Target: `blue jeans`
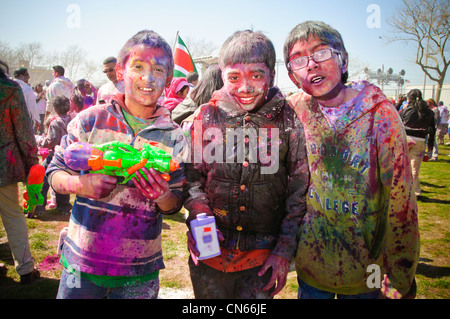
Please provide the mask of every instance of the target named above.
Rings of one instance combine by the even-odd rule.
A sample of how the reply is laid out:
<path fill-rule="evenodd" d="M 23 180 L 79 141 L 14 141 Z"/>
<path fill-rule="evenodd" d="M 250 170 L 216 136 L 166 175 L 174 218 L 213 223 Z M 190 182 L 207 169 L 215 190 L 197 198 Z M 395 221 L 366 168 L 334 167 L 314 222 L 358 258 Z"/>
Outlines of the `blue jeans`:
<path fill-rule="evenodd" d="M 152 280 L 134 285 L 112 288 L 102 287 L 97 285 L 91 281 L 81 276 L 76 277 L 64 268 L 62 272 L 60 282 L 57 299 L 155 299 L 158 297 L 159 287 L 159 279 L 158 277 Z"/>
<path fill-rule="evenodd" d="M 329 292 L 315 288 L 307 284 L 298 278 L 297 278 L 299 286 L 298 291 L 298 299 L 335 299 L 336 296 L 338 300 L 339 299 L 378 299 L 380 295 L 380 291 L 379 289 L 375 291 L 368 293 L 353 295 L 347 295 L 337 294 Z"/>

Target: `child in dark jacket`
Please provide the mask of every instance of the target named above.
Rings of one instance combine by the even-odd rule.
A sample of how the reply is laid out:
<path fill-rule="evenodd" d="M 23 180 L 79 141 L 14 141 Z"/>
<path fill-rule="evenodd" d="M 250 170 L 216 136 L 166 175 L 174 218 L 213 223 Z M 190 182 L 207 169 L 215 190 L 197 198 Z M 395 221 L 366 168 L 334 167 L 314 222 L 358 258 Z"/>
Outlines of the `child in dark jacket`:
<path fill-rule="evenodd" d="M 38 146 L 39 147 L 48 149 L 48 157 L 46 157 L 42 164 L 46 169 L 54 156 L 55 148 L 59 146 L 62 137 L 67 134 L 67 126 L 72 118 L 68 113 L 70 109 L 70 102 L 68 98 L 62 95 L 60 96 L 56 96 L 51 103 L 57 115 L 50 122 L 47 133 L 41 136 L 37 137 L 36 141 Z M 53 189 L 50 189 L 50 198 L 47 209 L 54 209 L 58 207 L 63 214 L 68 214 L 73 206 L 70 203 L 70 195 L 57 194 Z M 37 206 L 36 209 L 39 212 L 43 212 L 47 202 L 47 195 L 49 188 L 47 178 L 45 178 L 43 187 L 41 193 L 44 198 L 44 202 L 42 206 Z"/>
<path fill-rule="evenodd" d="M 221 50 L 219 60 L 224 87 L 214 93 L 210 102 L 202 106 L 195 118 L 191 133 L 192 158 L 186 169 L 189 196 L 184 205 L 190 212 L 187 224 L 200 213 L 215 216 L 221 248 L 221 256 L 199 261 L 194 237 L 188 231 L 188 246 L 191 252 L 189 263 L 195 297 L 216 299 L 229 298 L 271 298 L 283 288 L 292 258 L 297 246 L 297 231 L 306 209 L 306 194 L 309 178 L 303 129 L 293 110 L 288 106 L 280 90 L 273 86 L 275 58 L 275 50 L 270 40 L 260 32 L 244 31 L 237 32 L 226 41 Z"/>

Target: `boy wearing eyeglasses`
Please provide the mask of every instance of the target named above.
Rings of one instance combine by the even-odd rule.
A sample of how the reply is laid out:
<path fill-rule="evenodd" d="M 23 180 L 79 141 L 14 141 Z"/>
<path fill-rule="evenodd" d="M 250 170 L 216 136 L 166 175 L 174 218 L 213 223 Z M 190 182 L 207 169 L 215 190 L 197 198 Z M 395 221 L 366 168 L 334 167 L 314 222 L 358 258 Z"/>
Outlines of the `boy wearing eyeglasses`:
<path fill-rule="evenodd" d="M 296 26 L 287 37 L 284 48 L 284 55 L 290 78 L 303 91 L 291 97 L 290 101 L 305 129 L 311 179 L 307 199 L 307 213 L 302 220 L 299 233 L 299 244 L 295 259 L 299 285 L 299 298 L 375 298 L 383 297 L 393 298 L 415 297 L 414 277 L 419 255 L 419 240 L 416 199 L 412 188 L 412 179 L 405 134 L 398 113 L 379 88 L 366 82 L 355 83 L 349 86 L 345 84 L 348 77 L 348 56 L 340 33 L 323 22 L 307 21 Z"/>

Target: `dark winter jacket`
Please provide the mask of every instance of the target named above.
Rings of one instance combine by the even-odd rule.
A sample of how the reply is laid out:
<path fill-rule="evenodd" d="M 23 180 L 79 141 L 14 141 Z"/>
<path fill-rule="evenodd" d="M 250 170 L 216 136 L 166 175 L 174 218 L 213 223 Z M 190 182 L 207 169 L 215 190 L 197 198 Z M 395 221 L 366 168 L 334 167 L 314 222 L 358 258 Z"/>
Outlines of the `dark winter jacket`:
<path fill-rule="evenodd" d="M 407 105 L 400 113 L 403 123 L 405 127 L 406 133 L 409 136 L 421 138 L 425 138 L 429 135 L 428 142 L 428 149 L 432 149 L 434 145 L 436 129 L 435 118 L 435 114 L 431 109 L 427 109 L 425 114 L 423 117 L 419 117 L 419 113 L 417 109 Z"/>
<path fill-rule="evenodd" d="M 190 212 L 187 224 L 199 213 L 205 213 L 216 216 L 217 227 L 224 235 L 225 241 L 220 244 L 226 248 L 238 248 L 242 251 L 256 249 L 273 249 L 271 253 L 291 260 L 297 246 L 296 235 L 302 218 L 306 211 L 306 192 L 309 181 L 309 175 L 303 129 L 293 110 L 288 106 L 281 93 L 276 87 L 269 91 L 267 102 L 255 112 L 248 112 L 240 108 L 224 90 L 216 91 L 209 103 L 202 106 L 195 118 L 191 131 L 192 163 L 187 165 L 186 171 L 189 195 L 184 205 Z"/>

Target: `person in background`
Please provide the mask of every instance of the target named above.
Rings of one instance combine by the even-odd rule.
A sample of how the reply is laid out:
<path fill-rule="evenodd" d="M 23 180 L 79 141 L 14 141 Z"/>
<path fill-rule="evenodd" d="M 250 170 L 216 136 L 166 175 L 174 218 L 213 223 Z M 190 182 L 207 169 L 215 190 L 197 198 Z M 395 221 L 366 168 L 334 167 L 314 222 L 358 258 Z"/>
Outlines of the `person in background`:
<path fill-rule="evenodd" d="M 407 102 L 407 98 L 405 94 L 400 94 L 398 100 L 399 101 L 395 104 L 396 110 L 400 112 L 403 108 L 404 106 Z"/>
<path fill-rule="evenodd" d="M 172 118 L 176 123 L 181 124 L 185 120 L 191 117 L 197 108 L 202 105 L 210 101 L 211 98 L 214 91 L 221 89 L 223 86 L 223 82 L 220 67 L 216 64 L 215 64 L 208 67 L 204 74 L 196 86 L 191 90 L 189 92 L 188 96 L 172 110 Z"/>
<path fill-rule="evenodd" d="M 33 90 L 28 83 L 30 78 L 27 68 L 22 67 L 14 71 L 14 76 L 15 80 L 20 86 L 22 90 L 25 100 L 28 111 L 33 123 L 34 128 L 36 133 L 41 130 L 41 121 L 36 103 L 36 97 Z"/>
<path fill-rule="evenodd" d="M 62 95 L 60 96 L 56 96 L 53 100 L 53 108 L 56 112 L 56 116 L 51 122 L 46 133 L 36 139 L 38 147 L 49 149 L 48 155 L 42 164 L 47 169 L 55 153 L 55 148 L 59 145 L 63 136 L 67 134 L 67 126 L 72 118 L 68 113 L 70 108 L 70 102 L 68 98 Z M 69 214 L 72 207 L 69 194 L 60 194 L 50 189 L 50 199 L 48 202 L 48 209 L 53 209 L 58 208 L 62 214 L 67 215 Z M 47 204 L 47 195 L 49 188 L 49 184 L 46 177 L 41 191 L 44 198 L 43 205 L 36 206 L 36 213 L 43 213 Z"/>
<path fill-rule="evenodd" d="M 170 87 L 165 89 L 165 97 L 162 104 L 165 107 L 170 111 L 171 111 L 180 103 L 186 98 L 190 90 L 189 85 L 185 78 L 179 77 L 181 78 L 173 78 Z"/>
<path fill-rule="evenodd" d="M 186 75 L 186 79 L 191 89 L 192 89 L 198 84 L 199 78 L 199 74 L 193 71 L 191 72 L 190 72 Z"/>
<path fill-rule="evenodd" d="M 47 103 L 46 108 L 45 123 L 47 123 L 47 119 L 55 115 L 52 105 L 53 99 L 57 96 L 63 95 L 70 99 L 72 95 L 73 89 L 74 91 L 74 86 L 70 80 L 64 76 L 66 70 L 61 66 L 57 65 L 53 67 L 53 80 L 50 84 L 46 91 L 46 99 Z"/>
<path fill-rule="evenodd" d="M 47 80 L 46 79 L 45 84 L 43 88 L 44 91 L 46 92 L 46 91 L 50 85 L 52 81 L 51 80 Z"/>
<path fill-rule="evenodd" d="M 440 112 L 438 107 L 436 103 L 433 99 L 429 99 L 425 102 L 427 103 L 429 108 L 434 112 L 435 124 L 435 131 L 437 131 L 438 126 L 440 122 Z M 438 152 L 439 154 L 437 140 L 435 137 L 434 142 L 433 149 L 430 151 L 429 149 L 427 155 L 429 159 L 428 161 L 432 162 L 436 162 L 438 159 Z"/>
<path fill-rule="evenodd" d="M 416 197 L 420 198 L 421 194 L 421 188 L 419 178 L 419 173 L 421 164 L 424 158 L 426 146 L 428 147 L 428 153 L 432 152 L 435 141 L 435 134 L 436 130 L 435 119 L 435 113 L 428 107 L 427 102 L 422 99 L 422 92 L 416 88 L 407 93 L 408 103 L 400 114 L 402 120 L 407 134 L 413 181 L 413 187 Z"/>
<path fill-rule="evenodd" d="M 448 127 L 448 131 L 447 131 L 449 139 L 449 142 L 445 143 L 445 145 L 450 145 L 450 116 L 449 114 Z M 447 111 L 448 110 L 450 109 L 450 103 L 447 107 Z M 450 153 L 447 155 L 450 156 Z M 449 112 L 450 114 L 450 111 Z"/>
<path fill-rule="evenodd" d="M 98 91 L 97 98 L 97 104 L 110 103 L 114 95 L 118 93 L 124 93 L 124 84 L 122 80 L 117 80 L 116 67 L 117 59 L 114 57 L 107 57 L 103 62 L 103 72 L 108 78 L 109 82 L 101 86 Z"/>
<path fill-rule="evenodd" d="M 30 118 L 21 88 L 17 83 L 7 78 L 8 68 L 4 62 L 0 60 L 0 121 L 2 125 L 0 132 L 0 213 L 14 261 L 14 265 L 22 284 L 29 284 L 40 277 L 40 273 L 35 267 L 35 262 L 31 254 L 28 237 L 28 229 L 23 210 L 19 202 L 19 182 L 26 183 L 27 177 L 32 166 L 39 163 L 31 118 Z"/>
<path fill-rule="evenodd" d="M 440 146 L 444 144 L 444 138 L 446 134 L 448 131 L 448 123 L 450 118 L 448 109 L 444 105 L 443 101 L 440 101 L 438 107 L 440 115 L 440 122 L 437 128 L 437 142 Z"/>
<path fill-rule="evenodd" d="M 39 115 L 41 125 L 40 126 L 40 130 L 36 133 L 40 135 L 44 133 L 44 122 L 45 118 L 46 102 L 45 91 L 41 83 L 39 83 L 35 86 L 34 91 L 36 98 L 36 104 Z"/>
<path fill-rule="evenodd" d="M 83 102 L 83 106 L 81 110 L 71 110 L 72 112 L 74 111 L 79 112 L 91 106 L 96 104 L 97 98 L 97 89 L 88 81 L 84 79 L 82 79 L 77 81 L 77 84 L 73 91 L 72 95 L 78 95 L 80 99 L 81 98 Z"/>
<path fill-rule="evenodd" d="M 186 170 L 189 195 L 184 206 L 190 212 L 186 222 L 190 229 L 190 221 L 200 214 L 215 216 L 217 227 L 220 233 L 222 255 L 204 260 L 197 260 L 199 253 L 195 247 L 196 242 L 190 230 L 187 234 L 191 257 L 188 262 L 195 298 L 227 299 L 271 299 L 284 287 L 292 258 L 297 247 L 297 232 L 302 218 L 306 211 L 306 194 L 309 178 L 303 129 L 293 110 L 288 106 L 282 92 L 274 85 L 276 53 L 272 43 L 263 33 L 246 30 L 236 32 L 225 41 L 218 57 L 224 85 L 222 89 L 214 92 L 212 99 L 201 107 L 195 117 L 193 127 L 190 132 L 191 140 L 192 158 Z M 204 157 L 196 161 L 198 155 L 205 154 L 210 142 L 203 139 L 204 133 L 214 131 L 214 143 L 227 150 L 219 154 L 216 150 L 214 159 Z M 274 166 L 268 164 L 267 157 L 270 153 Z M 232 136 L 243 131 L 246 137 Z M 242 156 L 238 155 L 243 147 Z"/>

